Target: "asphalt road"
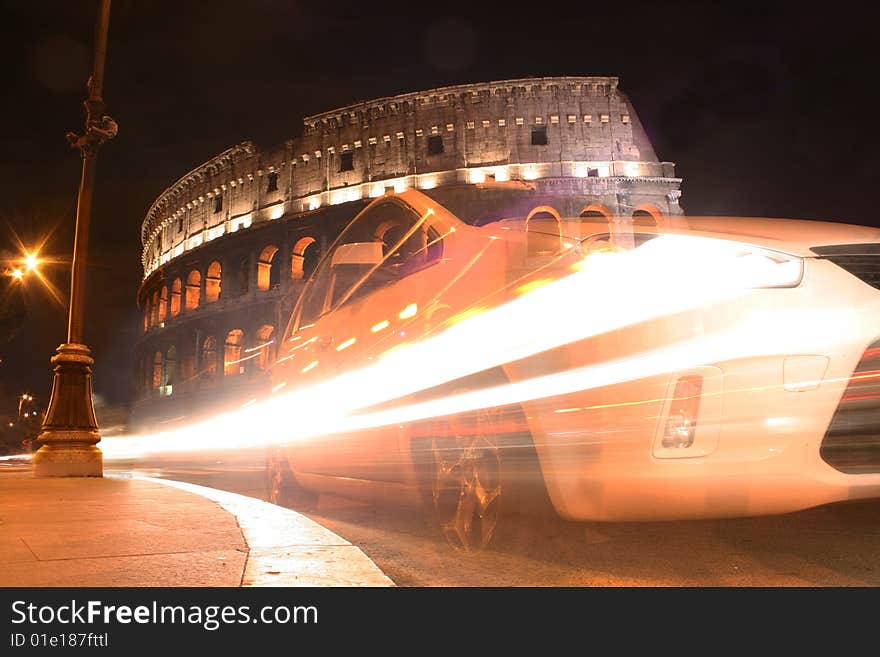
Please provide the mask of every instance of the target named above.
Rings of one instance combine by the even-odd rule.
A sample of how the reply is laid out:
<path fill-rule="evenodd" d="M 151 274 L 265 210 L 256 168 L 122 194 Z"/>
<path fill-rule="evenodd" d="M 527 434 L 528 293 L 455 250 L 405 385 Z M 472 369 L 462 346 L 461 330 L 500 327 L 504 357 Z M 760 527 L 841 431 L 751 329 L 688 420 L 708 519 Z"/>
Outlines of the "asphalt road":
<path fill-rule="evenodd" d="M 525 520 L 514 537 L 492 550 L 469 558 L 453 550 L 419 512 L 373 506 L 324 495 L 315 503 L 297 510 L 361 547 L 398 586 L 691 586 L 695 587 L 880 586 L 880 501 L 838 504 L 787 515 L 727 520 L 648 523 L 573 523 L 555 517 Z M 265 499 L 264 463 L 260 457 L 217 455 L 211 458 L 179 457 L 133 463 L 106 463 L 105 471 L 132 471 L 200 484 Z"/>

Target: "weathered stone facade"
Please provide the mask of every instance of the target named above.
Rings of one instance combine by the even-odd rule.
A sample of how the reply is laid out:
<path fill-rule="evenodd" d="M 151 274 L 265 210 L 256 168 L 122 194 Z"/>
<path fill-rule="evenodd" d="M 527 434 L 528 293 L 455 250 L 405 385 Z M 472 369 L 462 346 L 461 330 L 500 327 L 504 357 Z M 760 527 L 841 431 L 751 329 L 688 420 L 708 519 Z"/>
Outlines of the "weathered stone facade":
<path fill-rule="evenodd" d="M 246 141 L 227 150 L 175 182 L 152 204 L 142 225 L 144 279 L 138 298 L 144 313 L 143 334 L 138 346 L 139 399 L 134 416 L 143 423 L 187 415 L 222 399 L 241 400 L 266 381 L 273 337 L 284 330 L 286 318 L 318 254 L 366 202 L 391 190 L 419 188 L 466 221 L 484 223 L 507 216 L 519 216 L 539 204 L 552 205 L 562 216 L 576 216 L 589 207 L 625 223 L 635 214 L 648 214 L 657 221 L 679 214 L 680 179 L 674 177 L 674 164 L 658 160 L 631 104 L 614 77 L 565 77 L 522 79 L 447 87 L 364 102 L 305 118 L 302 135 L 265 151 Z"/>

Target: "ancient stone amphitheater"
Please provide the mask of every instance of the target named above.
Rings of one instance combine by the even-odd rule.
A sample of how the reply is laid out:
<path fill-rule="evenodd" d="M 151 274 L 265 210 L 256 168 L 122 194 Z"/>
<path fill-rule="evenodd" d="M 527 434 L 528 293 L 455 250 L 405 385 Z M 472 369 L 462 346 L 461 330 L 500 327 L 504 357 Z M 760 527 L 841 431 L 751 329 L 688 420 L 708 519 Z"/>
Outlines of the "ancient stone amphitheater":
<path fill-rule="evenodd" d="M 674 176 L 674 164 L 658 159 L 632 105 L 614 77 L 543 77 L 451 86 L 362 102 L 305 118 L 301 134 L 265 151 L 248 141 L 232 147 L 177 180 L 158 197 L 147 212 L 141 230 L 143 279 L 138 295 L 143 321 L 136 350 L 138 395 L 133 414 L 134 424 L 145 428 L 246 400 L 267 383 L 274 354 L 274 339 L 283 329 L 301 288 L 325 248 L 356 213 L 372 199 L 388 192 L 415 188 L 423 191 L 469 223 L 482 224 L 504 217 L 519 216 L 542 204 L 567 217 L 604 215 L 613 222 L 661 222 L 679 214 L 680 179 Z"/>

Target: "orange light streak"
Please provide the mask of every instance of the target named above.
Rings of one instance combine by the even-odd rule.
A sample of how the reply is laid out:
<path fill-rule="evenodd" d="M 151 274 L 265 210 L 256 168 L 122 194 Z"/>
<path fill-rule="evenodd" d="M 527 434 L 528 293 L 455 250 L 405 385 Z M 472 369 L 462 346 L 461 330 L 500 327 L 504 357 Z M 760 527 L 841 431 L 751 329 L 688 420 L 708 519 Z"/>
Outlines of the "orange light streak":
<path fill-rule="evenodd" d="M 104 450 L 106 459 L 116 454 L 158 450 L 219 449 L 262 445 L 412 421 L 569 394 L 737 358 L 807 351 L 819 335 L 834 335 L 846 330 L 851 313 L 837 313 L 833 318 L 818 311 L 806 312 L 785 324 L 758 312 L 737 319 L 728 332 L 585 367 L 370 413 L 364 410 L 465 376 L 652 319 L 736 297 L 750 291 L 724 268 L 688 259 L 679 263 L 660 247 L 639 254 L 639 250 L 609 254 L 578 271 L 493 308 L 488 309 L 430 337 L 397 347 L 374 363 L 311 385 L 299 387 L 245 408 L 176 431 L 108 443 Z M 591 292 L 591 304 L 603 309 L 603 313 L 587 313 L 571 299 L 583 299 L 585 289 Z M 300 371 L 306 373 L 319 365 L 316 359 Z M 793 335 L 791 322 L 800 327 Z M 717 253 L 706 257 L 718 261 Z"/>

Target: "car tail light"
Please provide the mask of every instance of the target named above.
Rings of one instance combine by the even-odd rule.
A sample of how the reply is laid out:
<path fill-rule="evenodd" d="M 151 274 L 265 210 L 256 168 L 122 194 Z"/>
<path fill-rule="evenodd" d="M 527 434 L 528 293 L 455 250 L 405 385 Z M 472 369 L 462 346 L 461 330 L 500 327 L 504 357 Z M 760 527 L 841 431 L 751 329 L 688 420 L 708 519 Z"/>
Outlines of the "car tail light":
<path fill-rule="evenodd" d="M 693 444 L 695 435 L 702 387 L 702 376 L 685 376 L 678 379 L 675 387 L 668 417 L 662 439 L 662 448 L 688 448 Z"/>

